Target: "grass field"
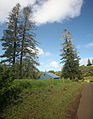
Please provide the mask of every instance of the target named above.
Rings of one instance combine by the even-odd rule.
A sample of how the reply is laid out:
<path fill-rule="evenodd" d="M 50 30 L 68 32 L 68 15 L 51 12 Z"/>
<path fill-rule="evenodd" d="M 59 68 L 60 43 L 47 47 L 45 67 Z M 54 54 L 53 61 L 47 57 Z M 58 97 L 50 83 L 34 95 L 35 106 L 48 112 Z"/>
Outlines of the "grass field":
<path fill-rule="evenodd" d="M 14 99 L 13 102 L 7 106 L 2 115 L 3 118 L 6 119 L 66 119 L 68 112 L 68 110 L 71 106 L 71 104 L 75 99 L 80 92 L 83 86 L 83 83 L 69 81 L 69 80 L 64 82 L 64 83 L 60 80 L 54 80 L 53 83 L 53 88 L 50 88 L 50 81 L 42 80 L 32 80 L 25 79 L 21 80 L 15 80 L 13 83 L 14 87 L 20 92 L 18 97 L 15 101 Z"/>

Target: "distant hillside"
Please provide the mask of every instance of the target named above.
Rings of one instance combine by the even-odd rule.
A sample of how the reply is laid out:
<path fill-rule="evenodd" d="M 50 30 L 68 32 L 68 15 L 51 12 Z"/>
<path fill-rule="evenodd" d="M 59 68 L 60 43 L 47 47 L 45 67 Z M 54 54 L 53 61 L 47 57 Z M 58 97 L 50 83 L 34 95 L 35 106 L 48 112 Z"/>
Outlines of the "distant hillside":
<path fill-rule="evenodd" d="M 83 77 L 87 77 L 92 76 L 93 78 L 93 66 L 80 66 L 80 69 L 82 73 Z M 50 70 L 49 72 L 53 73 L 59 76 L 61 76 L 61 71 L 56 71 Z M 43 73 L 45 72 L 39 72 L 39 75 Z"/>
<path fill-rule="evenodd" d="M 93 66 L 80 66 L 80 68 L 84 77 L 93 76 Z"/>

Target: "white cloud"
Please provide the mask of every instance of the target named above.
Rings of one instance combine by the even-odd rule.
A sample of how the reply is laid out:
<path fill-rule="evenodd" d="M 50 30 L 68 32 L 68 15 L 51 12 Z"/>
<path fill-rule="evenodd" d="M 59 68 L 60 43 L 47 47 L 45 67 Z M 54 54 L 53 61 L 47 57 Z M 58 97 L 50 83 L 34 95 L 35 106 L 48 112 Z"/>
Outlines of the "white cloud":
<path fill-rule="evenodd" d="M 81 9 L 83 2 L 83 0 L 37 0 L 40 1 L 40 4 L 38 4 L 34 5 L 34 20 L 39 24 L 44 24 L 48 22 L 52 23 L 55 22 L 60 22 L 64 20 L 69 18 L 73 18 L 79 16 L 80 14 Z M 0 0 L 0 21 L 3 22 L 5 20 L 8 15 L 10 10 L 15 6 L 15 4 L 19 2 L 21 5 L 23 7 L 29 4 L 33 4 L 37 1 L 35 0 L 16 0 L 18 1 L 14 0 Z"/>
<path fill-rule="evenodd" d="M 45 56 L 50 56 L 53 55 L 49 52 L 45 52 Z"/>
<path fill-rule="evenodd" d="M 38 51 L 37 55 L 38 54 L 39 55 L 46 56 L 50 56 L 53 55 L 49 52 L 46 52 L 42 49 L 38 47 L 36 48 Z"/>
<path fill-rule="evenodd" d="M 93 47 L 93 42 L 92 42 L 90 43 L 89 43 L 84 47 L 89 48 Z"/>
<path fill-rule="evenodd" d="M 50 67 L 55 68 L 59 68 L 59 63 L 57 61 L 53 61 L 50 63 Z"/>
<path fill-rule="evenodd" d="M 60 22 L 64 20 L 69 18 L 73 18 L 79 16 L 80 14 L 81 8 L 83 4 L 83 0 L 48 0 L 41 5 L 36 5 L 35 8 L 34 17 L 35 21 L 39 24 L 44 24 L 48 22 L 52 23 L 55 22 Z"/>
<path fill-rule="evenodd" d="M 34 53 L 36 52 L 37 55 L 46 56 L 50 56 L 53 55 L 49 52 L 46 52 L 42 49 L 38 47 L 36 47 L 36 51 L 34 50 L 30 47 L 28 47 L 28 51 L 29 50 Z"/>
<path fill-rule="evenodd" d="M 80 45 L 77 46 L 78 50 L 80 48 L 93 48 L 93 42 L 91 42 L 86 44 Z"/>
<path fill-rule="evenodd" d="M 43 49 L 42 49 L 38 47 L 36 48 L 38 51 L 38 55 L 44 55 L 44 53 Z"/>
<path fill-rule="evenodd" d="M 28 5 L 29 4 L 35 4 L 33 3 L 37 0 L 0 0 L 0 22 L 4 22 L 8 16 L 8 15 L 11 10 L 16 4 L 16 3 L 20 3 L 22 7 L 24 7 Z"/>
<path fill-rule="evenodd" d="M 46 69 L 48 69 L 49 68 L 49 64 L 41 63 L 40 62 L 40 66 Z"/>
<path fill-rule="evenodd" d="M 88 62 L 88 59 L 90 59 L 91 63 L 93 59 L 93 58 L 83 58 L 80 60 L 80 65 L 85 65 L 86 66 Z"/>
<path fill-rule="evenodd" d="M 59 63 L 60 62 L 54 61 L 49 62 L 48 60 L 44 62 L 41 62 L 39 68 L 44 71 L 46 70 L 47 71 L 52 70 L 56 71 L 60 71 L 61 69 L 61 67 Z"/>

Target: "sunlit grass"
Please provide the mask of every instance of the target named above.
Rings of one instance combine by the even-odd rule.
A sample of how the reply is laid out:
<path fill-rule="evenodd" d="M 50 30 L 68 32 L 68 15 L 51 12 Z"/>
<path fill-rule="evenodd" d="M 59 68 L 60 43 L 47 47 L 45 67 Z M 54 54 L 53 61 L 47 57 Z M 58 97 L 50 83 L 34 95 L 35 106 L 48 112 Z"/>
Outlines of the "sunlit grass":
<path fill-rule="evenodd" d="M 21 89 L 21 93 L 19 94 L 19 98 L 12 103 L 12 104 L 7 106 L 7 107 L 4 111 L 4 117 L 6 117 L 6 119 L 65 119 L 67 115 L 67 111 L 70 106 L 71 103 L 80 92 L 81 89 L 83 84 L 78 82 L 73 82 L 69 80 L 66 80 L 63 84 L 62 80 L 53 80 L 53 88 L 50 88 L 50 81 L 42 80 L 29 80 L 26 79 L 22 80 L 18 80 L 14 81 L 14 86 L 15 86 L 20 89 Z"/>

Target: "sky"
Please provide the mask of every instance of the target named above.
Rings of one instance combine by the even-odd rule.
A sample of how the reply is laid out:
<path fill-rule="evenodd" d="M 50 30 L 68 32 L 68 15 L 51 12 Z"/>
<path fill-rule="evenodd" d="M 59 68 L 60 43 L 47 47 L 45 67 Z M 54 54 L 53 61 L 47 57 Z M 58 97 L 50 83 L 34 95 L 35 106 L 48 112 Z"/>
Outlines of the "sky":
<path fill-rule="evenodd" d="M 53 70 L 58 71 L 62 69 L 63 64 L 60 64 L 60 50 L 62 47 L 60 44 L 63 42 L 62 37 L 64 29 L 66 29 L 70 32 L 71 32 L 73 40 L 73 43 L 77 49 L 79 55 L 81 59 L 80 61 L 80 65 L 86 65 L 89 57 L 91 61 L 93 58 L 93 12 L 93 0 L 36 0 L 0 0 L 0 38 L 1 38 L 3 34 L 3 30 L 5 29 L 5 25 L 4 24 L 6 20 L 7 22 L 7 17 L 9 13 L 9 12 L 15 5 L 18 1 L 20 3 L 22 7 L 24 7 L 28 5 L 32 5 L 33 7 L 33 18 L 32 18 L 36 23 L 36 29 L 35 31 L 36 35 L 36 39 L 39 43 L 37 47 L 37 48 L 39 51 L 38 55 L 39 57 L 39 64 L 40 62 L 39 70 L 44 71 Z M 2 54 L 3 53 L 2 48 L 0 45 L 0 54 Z"/>

